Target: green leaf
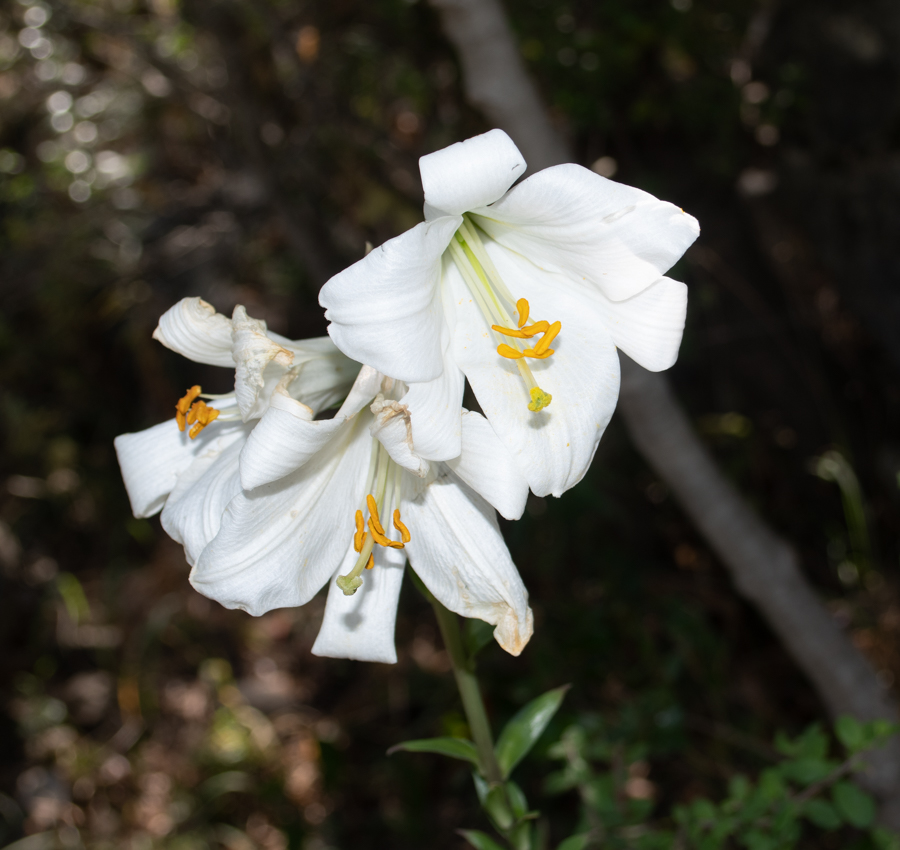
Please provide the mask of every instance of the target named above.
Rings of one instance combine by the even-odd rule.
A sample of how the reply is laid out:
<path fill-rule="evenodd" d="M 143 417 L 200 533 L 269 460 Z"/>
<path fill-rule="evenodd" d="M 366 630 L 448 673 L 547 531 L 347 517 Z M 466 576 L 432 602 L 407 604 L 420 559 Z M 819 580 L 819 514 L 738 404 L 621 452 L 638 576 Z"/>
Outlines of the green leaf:
<path fill-rule="evenodd" d="M 480 651 L 492 641 L 493 637 L 494 626 L 486 622 L 476 618 L 466 618 L 463 630 L 463 639 L 466 652 L 470 659 L 475 658 Z"/>
<path fill-rule="evenodd" d="M 816 826 L 824 830 L 834 830 L 840 827 L 841 823 L 841 819 L 833 805 L 826 800 L 817 798 L 808 801 L 804 807 L 803 812 L 806 818 Z"/>
<path fill-rule="evenodd" d="M 801 785 L 810 785 L 827 777 L 836 766 L 836 763 L 830 760 L 815 758 L 798 758 L 786 761 L 779 767 L 780 773 L 786 778 Z"/>
<path fill-rule="evenodd" d="M 500 831 L 505 831 L 511 828 L 516 820 L 507 798 L 504 786 L 499 784 L 490 788 L 482 805 L 486 812 Z"/>
<path fill-rule="evenodd" d="M 835 724 L 835 733 L 840 742 L 850 751 L 854 752 L 862 748 L 866 743 L 866 731 L 861 723 L 849 715 L 845 715 L 838 718 Z"/>
<path fill-rule="evenodd" d="M 400 743 L 392 747 L 387 752 L 388 756 L 398 751 L 434 753 L 470 762 L 477 767 L 480 767 L 477 749 L 471 741 L 462 738 L 446 737 L 414 740 Z"/>
<path fill-rule="evenodd" d="M 505 779 L 534 745 L 558 709 L 569 687 L 567 685 L 548 692 L 533 700 L 521 709 L 502 730 L 495 748 L 497 760 Z"/>
<path fill-rule="evenodd" d="M 504 850 L 504 848 L 483 832 L 476 830 L 458 830 L 458 833 L 468 841 L 477 850 Z"/>
<path fill-rule="evenodd" d="M 528 803 L 523 791 L 514 781 L 509 781 L 505 784 L 508 799 L 515 817 L 520 820 L 528 813 Z"/>
<path fill-rule="evenodd" d="M 872 798 L 853 783 L 848 781 L 842 781 L 835 784 L 832 789 L 832 799 L 839 814 L 849 823 L 858 828 L 863 829 L 871 825 L 876 813 L 876 807 Z"/>
<path fill-rule="evenodd" d="M 574 835 L 566 839 L 558 845 L 557 850 L 585 850 L 588 846 L 590 838 L 590 834 L 581 834 L 579 835 Z"/>

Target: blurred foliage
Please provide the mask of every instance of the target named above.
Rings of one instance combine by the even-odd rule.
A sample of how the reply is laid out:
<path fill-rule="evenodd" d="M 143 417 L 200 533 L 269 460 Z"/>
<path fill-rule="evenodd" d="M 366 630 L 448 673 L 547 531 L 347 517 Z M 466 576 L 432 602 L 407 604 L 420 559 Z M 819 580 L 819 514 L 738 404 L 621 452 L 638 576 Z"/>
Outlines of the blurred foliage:
<path fill-rule="evenodd" d="M 0 620 L 4 707 L 0 714 L 0 843 L 25 839 L 20 848 L 201 848 L 458 847 L 460 826 L 487 828 L 466 770 L 420 755 L 385 757 L 386 748 L 406 738 L 467 737 L 429 607 L 405 592 L 397 628 L 400 662 L 391 668 L 310 657 L 323 602 L 253 619 L 215 607 L 189 589 L 183 555 L 153 521 L 131 519 L 111 439 L 165 419 L 185 387 L 200 382 L 217 392 L 216 371 L 188 364 L 150 340 L 157 317 L 182 295 L 201 295 L 225 313 L 237 302 L 291 338 L 325 331 L 316 288 L 332 273 L 420 219 L 419 155 L 488 128 L 464 102 L 457 63 L 426 3 L 389 0 L 286 3 L 281 0 L 11 0 L 0 9 Z M 896 281 L 897 68 L 893 4 L 741 0 L 531 1 L 508 4 L 524 58 L 583 164 L 676 202 L 702 220 L 704 236 L 673 274 L 691 285 L 691 309 L 682 357 L 672 376 L 697 426 L 725 469 L 765 516 L 797 546 L 810 578 L 889 688 L 899 674 L 900 400 L 890 284 Z M 480 666 L 497 728 L 535 695 L 572 681 L 566 703 L 516 775 L 517 786 L 540 805 L 555 847 L 581 822 L 605 812 L 571 793 L 548 797 L 542 784 L 554 740 L 583 740 L 593 785 L 625 780 L 623 803 L 653 821 L 681 810 L 688 825 L 704 799 L 719 812 L 763 787 L 775 729 L 797 736 L 824 712 L 815 695 L 753 611 L 737 598 L 720 565 L 613 422 L 587 479 L 562 500 L 530 499 L 526 521 L 505 528 L 535 609 L 536 637 L 519 660 L 487 649 Z M 845 847 L 860 835 L 844 825 L 837 832 L 800 835 L 797 847 Z M 622 745 L 613 763 L 596 748 Z"/>

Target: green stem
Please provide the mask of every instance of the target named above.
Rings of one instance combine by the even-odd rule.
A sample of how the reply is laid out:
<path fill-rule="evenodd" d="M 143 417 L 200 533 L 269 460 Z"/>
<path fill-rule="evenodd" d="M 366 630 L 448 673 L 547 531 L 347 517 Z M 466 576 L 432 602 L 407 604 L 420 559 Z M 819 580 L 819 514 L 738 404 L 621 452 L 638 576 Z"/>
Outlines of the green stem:
<path fill-rule="evenodd" d="M 446 649 L 450 658 L 469 727 L 479 754 L 480 765 L 485 778 L 491 783 L 502 783 L 504 779 L 495 755 L 491 730 L 473 665 L 464 648 L 457 615 L 447 609 L 435 598 L 412 568 L 408 566 L 408 572 L 417 588 L 431 604 L 434 610 Z"/>
<path fill-rule="evenodd" d="M 503 783 L 503 776 L 495 755 L 491 730 L 476 675 L 464 649 L 457 616 L 448 610 L 426 590 L 426 596 L 433 606 L 443 640 L 452 664 L 454 674 L 470 730 L 479 754 L 480 764 L 485 777 L 491 783 Z"/>

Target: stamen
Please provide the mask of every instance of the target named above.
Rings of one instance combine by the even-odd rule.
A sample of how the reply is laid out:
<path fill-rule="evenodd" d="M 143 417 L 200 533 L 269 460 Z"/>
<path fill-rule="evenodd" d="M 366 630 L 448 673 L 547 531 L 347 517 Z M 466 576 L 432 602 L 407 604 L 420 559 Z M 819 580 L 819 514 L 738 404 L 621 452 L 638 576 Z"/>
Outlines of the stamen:
<path fill-rule="evenodd" d="M 405 525 L 401 522 L 399 509 L 395 509 L 393 513 L 393 523 L 396 530 L 400 532 L 402 541 L 404 544 L 409 542 L 411 539 L 410 533 Z"/>
<path fill-rule="evenodd" d="M 524 357 L 524 353 L 505 344 L 501 343 L 497 349 L 497 353 L 503 357 L 510 359 L 520 359 Z"/>
<path fill-rule="evenodd" d="M 368 561 L 366 564 L 365 569 L 368 570 L 372 569 L 374 566 L 374 555 L 370 553 Z"/>
<path fill-rule="evenodd" d="M 404 543 L 402 542 L 392 540 L 376 530 L 373 524 L 373 520 L 370 516 L 369 523 L 369 528 L 376 543 L 386 548 L 391 548 L 400 549 L 404 548 Z"/>
<path fill-rule="evenodd" d="M 537 356 L 539 356 L 548 350 L 551 343 L 561 330 L 561 321 L 555 321 L 549 328 L 538 343 L 534 347 Z"/>
<path fill-rule="evenodd" d="M 204 428 L 218 417 L 221 412 L 217 409 L 209 407 L 203 401 L 199 400 L 194 402 L 189 411 L 186 420 L 187 424 L 193 424 L 189 432 L 189 437 L 194 440 Z"/>
<path fill-rule="evenodd" d="M 527 348 L 522 353 L 523 356 L 541 360 L 549 358 L 556 351 L 553 349 L 549 349 L 546 351 L 538 353 L 535 348 Z"/>
<path fill-rule="evenodd" d="M 175 404 L 176 412 L 176 419 L 179 430 L 183 432 L 186 426 L 186 417 L 194 400 L 201 394 L 201 387 L 197 384 L 186 390 L 186 394 Z"/>
<path fill-rule="evenodd" d="M 518 327 L 522 327 L 527 321 L 530 310 L 529 302 L 523 298 L 519 298 L 516 303 L 516 309 L 519 317 L 518 320 Z"/>
<path fill-rule="evenodd" d="M 497 332 L 504 335 L 516 338 L 531 338 L 540 333 L 546 333 L 551 326 L 549 322 L 542 320 L 527 327 L 523 327 L 517 330 L 497 325 L 492 325 L 492 329 Z"/>
<path fill-rule="evenodd" d="M 361 510 L 357 510 L 355 517 L 356 531 L 354 535 L 354 548 L 357 553 L 361 552 L 366 535 L 365 526 L 363 515 Z"/>
<path fill-rule="evenodd" d="M 374 528 L 380 535 L 385 536 L 384 529 L 380 521 L 377 504 L 373 496 L 370 493 L 366 498 L 366 502 L 370 513 L 370 527 Z"/>

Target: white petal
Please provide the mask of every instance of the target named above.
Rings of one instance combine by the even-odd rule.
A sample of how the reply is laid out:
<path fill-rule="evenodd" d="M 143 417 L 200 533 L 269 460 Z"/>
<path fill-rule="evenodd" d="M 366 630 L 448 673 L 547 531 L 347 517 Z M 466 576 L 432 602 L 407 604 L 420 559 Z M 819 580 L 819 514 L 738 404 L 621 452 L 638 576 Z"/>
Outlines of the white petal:
<path fill-rule="evenodd" d="M 330 323 L 327 331 L 337 346 L 349 357 L 372 366 L 382 373 L 404 381 L 429 381 L 439 376 L 443 368 L 440 344 L 442 318 L 437 289 L 440 277 L 440 258 L 461 222 L 460 217 L 444 217 L 417 226 L 373 250 L 364 258 L 329 280 L 321 290 L 319 300 Z"/>
<path fill-rule="evenodd" d="M 443 373 L 433 381 L 410 384 L 408 392 L 399 400 L 408 408 L 412 426 L 413 450 L 420 458 L 435 461 L 441 461 L 456 457 L 460 454 L 461 438 L 461 426 L 460 417 L 465 378 L 453 359 L 448 329 L 445 324 L 442 331 L 444 339 L 443 358 L 444 366 Z"/>
<path fill-rule="evenodd" d="M 328 336 L 297 341 L 289 340 L 268 330 L 267 336 L 275 343 L 293 354 L 293 380 L 285 386 L 289 394 L 309 407 L 315 412 L 329 408 L 346 396 L 349 389 L 358 375 L 360 364 L 350 359 L 336 348 L 332 340 Z"/>
<path fill-rule="evenodd" d="M 235 365 L 231 353 L 232 343 L 232 323 L 226 316 L 217 313 L 214 307 L 198 297 L 189 297 L 181 300 L 162 315 L 152 337 L 172 350 L 195 362 L 231 368 Z"/>
<path fill-rule="evenodd" d="M 358 556 L 351 546 L 341 566 L 335 573 L 329 585 L 328 596 L 322 625 L 312 649 L 313 655 L 395 664 L 397 660 L 394 638 L 396 615 L 406 559 L 404 551 L 376 547 L 374 568 L 363 573 L 363 585 L 351 596 L 346 596 L 336 585 L 334 579 L 351 571 Z"/>
<path fill-rule="evenodd" d="M 670 368 L 676 361 L 684 329 L 687 305 L 687 288 L 683 283 L 664 277 L 631 298 L 616 303 L 598 295 L 595 304 L 606 317 L 607 327 L 617 347 L 642 366 L 650 371 L 660 371 Z"/>
<path fill-rule="evenodd" d="M 120 435 L 113 441 L 133 512 L 136 517 L 149 517 L 160 511 L 170 493 L 176 485 L 180 473 L 184 472 L 198 456 L 216 456 L 231 443 L 243 437 L 244 429 L 231 423 L 214 423 L 203 430 L 196 439 L 191 440 L 186 432 L 179 431 L 176 422 L 172 419 L 140 432 Z"/>
<path fill-rule="evenodd" d="M 206 546 L 218 533 L 223 515 L 228 504 L 241 490 L 239 475 L 239 460 L 242 442 L 234 442 L 216 457 L 202 456 L 196 459 L 186 471 L 182 473 L 161 514 L 161 524 L 170 537 L 184 546 L 186 560 L 192 566 L 196 563 Z"/>
<path fill-rule="evenodd" d="M 394 462 L 418 477 L 423 478 L 428 474 L 430 466 L 428 461 L 422 459 L 413 452 L 413 443 L 409 412 L 405 406 L 396 401 L 385 400 L 380 394 L 370 408 L 375 418 L 370 427 L 370 434 L 383 445 Z"/>
<path fill-rule="evenodd" d="M 503 279 L 514 284 L 514 297 L 529 299 L 532 320 L 562 321 L 562 329 L 552 346 L 556 353 L 546 360 L 527 360 L 538 386 L 553 396 L 550 406 L 535 414 L 527 409 L 529 397 L 515 362 L 498 356 L 493 335 L 456 269 L 448 267 L 444 280 L 453 296 L 456 310 L 454 354 L 471 385 L 484 414 L 537 495 L 560 495 L 582 479 L 616 405 L 619 385 L 619 363 L 614 344 L 605 327 L 604 318 L 587 298 L 577 299 L 567 290 L 567 280 L 536 268 L 525 259 L 492 243 L 487 246 Z"/>
<path fill-rule="evenodd" d="M 343 559 L 354 530 L 354 515 L 363 497 L 372 445 L 365 423 L 350 421 L 345 429 L 301 469 L 277 482 L 239 493 L 230 501 L 223 515 L 217 536 L 205 548 L 190 576 L 195 589 L 229 608 L 239 608 L 257 616 L 273 608 L 303 605 L 323 586 Z"/>
<path fill-rule="evenodd" d="M 268 334 L 266 323 L 248 316 L 244 307 L 238 304 L 234 311 L 232 319 L 233 358 L 236 369 L 235 380 L 235 394 L 244 421 L 260 417 L 264 411 L 268 400 L 266 393 L 262 392 L 268 382 L 277 382 L 282 372 L 292 365 L 293 353 L 271 339 Z M 271 363 L 276 369 L 269 368 Z"/>
<path fill-rule="evenodd" d="M 528 178 L 491 206 L 476 210 L 478 223 L 495 239 L 545 269 L 563 272 L 577 281 L 584 281 L 615 301 L 631 297 L 664 275 L 699 235 L 698 221 L 677 207 L 640 190 L 610 181 L 580 166 L 568 164 L 546 169 Z"/>
<path fill-rule="evenodd" d="M 247 491 L 278 480 L 303 466 L 334 437 L 338 430 L 345 425 L 346 419 L 342 417 L 329 420 L 312 421 L 310 409 L 281 392 L 276 391 L 272 394 L 268 408 L 252 432 L 242 452 L 240 462 L 242 485 Z"/>
<path fill-rule="evenodd" d="M 427 206 L 444 214 L 457 215 L 496 201 L 526 170 L 525 160 L 509 136 L 501 130 L 495 129 L 419 158 L 419 164 Z"/>
<path fill-rule="evenodd" d="M 446 465 L 463 481 L 483 497 L 507 519 L 513 520 L 521 517 L 525 507 L 529 489 L 528 481 L 519 469 L 514 458 L 499 438 L 485 418 L 476 412 L 464 411 L 462 417 L 462 429 L 461 452 L 458 458 L 446 461 Z"/>
<path fill-rule="evenodd" d="M 494 637 L 506 651 L 514 655 L 519 655 L 532 635 L 533 621 L 527 593 L 497 526 L 494 510 L 479 496 L 450 477 L 435 480 L 418 498 L 404 502 L 404 521 L 411 532 L 411 541 L 405 545 L 410 564 L 428 588 L 445 607 L 463 616 L 481 619 L 495 626 Z"/>

